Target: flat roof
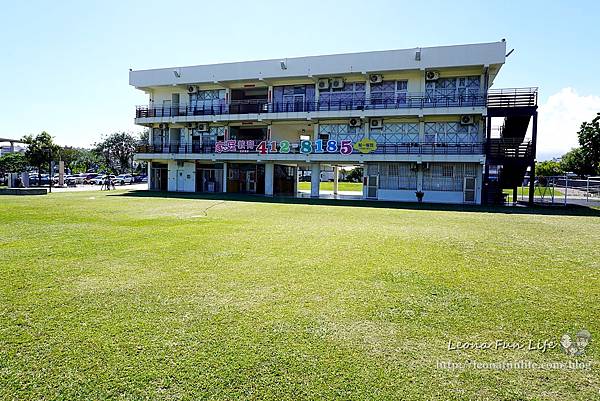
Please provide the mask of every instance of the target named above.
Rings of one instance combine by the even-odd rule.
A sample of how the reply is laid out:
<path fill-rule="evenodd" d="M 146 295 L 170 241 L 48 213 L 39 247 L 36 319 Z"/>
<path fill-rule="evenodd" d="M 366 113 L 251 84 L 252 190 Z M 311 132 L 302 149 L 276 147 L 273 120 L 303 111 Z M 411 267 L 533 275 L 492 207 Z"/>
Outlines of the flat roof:
<path fill-rule="evenodd" d="M 252 61 L 140 70 L 129 71 L 129 84 L 138 88 L 179 85 L 216 83 L 225 82 L 299 77 L 314 77 L 353 73 L 382 73 L 388 71 L 436 69 L 453 67 L 486 66 L 493 67 L 493 76 L 505 61 L 506 44 L 503 40 L 498 42 L 377 51 L 275 59 Z M 420 59 L 416 55 L 420 50 Z M 286 64 L 282 69 L 282 62 Z"/>

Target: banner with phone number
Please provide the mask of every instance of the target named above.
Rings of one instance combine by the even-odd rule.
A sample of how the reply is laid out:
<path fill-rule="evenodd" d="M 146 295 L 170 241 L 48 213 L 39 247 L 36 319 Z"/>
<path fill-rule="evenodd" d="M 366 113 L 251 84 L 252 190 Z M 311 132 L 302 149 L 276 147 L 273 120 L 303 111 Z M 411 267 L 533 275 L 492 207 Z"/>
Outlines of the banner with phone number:
<path fill-rule="evenodd" d="M 245 152 L 256 152 L 260 154 L 275 153 L 291 153 L 293 145 L 287 140 L 278 141 L 261 141 L 257 144 L 252 140 L 228 140 L 226 141 L 218 141 L 215 145 L 215 153 Z M 343 140 L 339 142 L 332 140 L 324 141 L 320 139 L 315 141 L 305 140 L 300 141 L 297 146 L 300 153 L 304 154 L 319 153 L 339 153 L 343 155 L 348 155 L 353 153 L 353 144 L 351 140 Z"/>

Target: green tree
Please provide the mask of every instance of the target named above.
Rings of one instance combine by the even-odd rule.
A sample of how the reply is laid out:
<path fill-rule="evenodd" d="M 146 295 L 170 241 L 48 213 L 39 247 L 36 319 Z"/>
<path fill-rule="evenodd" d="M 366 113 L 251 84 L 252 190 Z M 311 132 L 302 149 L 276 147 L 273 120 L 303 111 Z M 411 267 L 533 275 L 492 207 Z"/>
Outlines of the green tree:
<path fill-rule="evenodd" d="M 23 142 L 28 145 L 25 155 L 29 165 L 37 167 L 38 171 L 38 187 L 41 182 L 41 171 L 49 164 L 53 157 L 59 150 L 59 146 L 55 144 L 52 137 L 47 132 L 43 131 L 43 132 L 34 137 L 33 135 L 28 135 L 23 137 Z"/>
<path fill-rule="evenodd" d="M 102 158 L 108 170 L 113 172 L 122 173 L 126 171 L 131 171 L 134 153 L 136 144 L 138 141 L 132 134 L 124 132 L 118 132 L 112 134 L 105 138 L 100 142 L 95 144 L 94 151 L 98 156 Z"/>
<path fill-rule="evenodd" d="M 536 175 L 546 177 L 555 176 L 560 175 L 564 173 L 561 163 L 554 161 L 543 161 L 536 163 L 535 171 Z"/>
<path fill-rule="evenodd" d="M 88 149 L 83 148 L 63 147 L 60 151 L 60 160 L 64 161 L 65 167 L 69 169 L 74 173 L 86 172 L 97 167 L 99 163 L 99 158 L 95 153 Z"/>
<path fill-rule="evenodd" d="M 363 178 L 363 169 L 359 167 L 354 167 L 346 177 L 347 180 L 351 182 L 362 182 Z"/>
<path fill-rule="evenodd" d="M 2 175 L 11 172 L 17 173 L 25 171 L 27 168 L 27 160 L 24 154 L 19 152 L 12 153 L 8 153 L 0 157 L 0 174 Z"/>
<path fill-rule="evenodd" d="M 588 173 L 589 169 L 589 165 L 587 165 L 586 161 L 581 148 L 575 148 L 563 155 L 560 164 L 563 172 L 572 172 L 578 175 L 584 175 Z"/>
<path fill-rule="evenodd" d="M 583 122 L 578 133 L 578 140 L 580 145 L 581 153 L 587 167 L 584 174 L 600 174 L 600 112 L 598 116 L 593 119 L 591 123 Z"/>

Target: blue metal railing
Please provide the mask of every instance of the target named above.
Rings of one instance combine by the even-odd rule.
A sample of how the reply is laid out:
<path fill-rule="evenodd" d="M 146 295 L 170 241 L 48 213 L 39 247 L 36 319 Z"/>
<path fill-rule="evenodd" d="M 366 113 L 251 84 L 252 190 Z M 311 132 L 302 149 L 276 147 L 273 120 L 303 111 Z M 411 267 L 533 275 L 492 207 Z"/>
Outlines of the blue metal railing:
<path fill-rule="evenodd" d="M 400 94 L 394 99 L 349 99 L 289 102 L 269 102 L 262 100 L 234 101 L 228 104 L 220 102 L 212 104 L 205 104 L 195 105 L 181 104 L 177 106 L 136 106 L 136 118 L 163 117 L 192 116 L 238 114 L 292 113 L 303 112 L 329 111 L 367 110 L 454 107 L 481 107 L 486 106 L 487 98 L 485 93 L 471 94 L 445 94 L 407 93 Z"/>

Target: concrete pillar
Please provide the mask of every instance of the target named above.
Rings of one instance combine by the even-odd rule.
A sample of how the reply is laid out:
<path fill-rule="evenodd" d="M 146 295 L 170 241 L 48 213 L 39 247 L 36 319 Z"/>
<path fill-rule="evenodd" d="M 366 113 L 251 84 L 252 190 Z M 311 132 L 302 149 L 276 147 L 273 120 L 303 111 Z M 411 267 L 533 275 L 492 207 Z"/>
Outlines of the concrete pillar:
<path fill-rule="evenodd" d="M 147 162 L 147 182 L 148 188 L 146 189 L 150 190 L 152 188 L 152 184 L 151 183 L 153 178 L 151 173 L 152 171 L 152 162 L 151 160 Z"/>
<path fill-rule="evenodd" d="M 64 170 L 65 166 L 64 165 L 64 161 L 60 160 L 59 163 L 59 178 L 58 185 L 62 187 L 64 184 Z"/>
<path fill-rule="evenodd" d="M 423 169 L 427 166 L 426 165 L 425 163 L 419 163 L 421 164 L 416 164 L 417 168 L 417 191 L 422 191 L 423 187 L 423 177 L 424 173 Z"/>
<path fill-rule="evenodd" d="M 333 166 L 334 179 L 333 184 L 333 193 L 334 195 L 338 195 L 339 174 L 339 166 L 335 165 L 337 166 Z"/>
<path fill-rule="evenodd" d="M 273 196 L 274 194 L 274 163 L 270 162 L 266 163 L 265 164 L 265 195 L 269 196 Z"/>
<path fill-rule="evenodd" d="M 311 197 L 317 198 L 319 197 L 320 177 L 320 172 L 321 172 L 319 163 L 311 163 Z"/>
<path fill-rule="evenodd" d="M 227 191 L 228 170 L 227 162 L 223 162 L 223 178 L 222 189 L 223 193 L 226 193 Z"/>

